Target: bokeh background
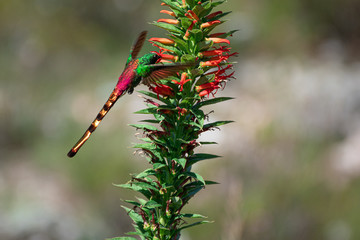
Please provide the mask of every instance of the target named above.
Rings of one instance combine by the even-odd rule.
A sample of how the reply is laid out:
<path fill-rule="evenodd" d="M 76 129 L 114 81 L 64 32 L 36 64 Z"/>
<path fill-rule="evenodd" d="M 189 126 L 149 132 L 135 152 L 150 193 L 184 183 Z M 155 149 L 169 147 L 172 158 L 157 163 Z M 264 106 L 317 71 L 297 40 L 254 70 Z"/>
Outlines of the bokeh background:
<path fill-rule="evenodd" d="M 218 96 L 232 96 L 236 99 L 211 108 L 210 120 L 232 120 L 236 122 L 201 137 L 220 144 L 210 147 L 201 147 L 197 151 L 221 154 L 223 158 L 200 163 L 196 169 L 207 179 L 217 181 L 222 184 L 206 187 L 184 210 L 207 215 L 214 223 L 187 230 L 182 235 L 182 240 L 195 239 L 253 240 L 258 239 L 312 239 L 341 240 L 360 239 L 360 47 L 360 2 L 356 0 L 274 0 L 270 1 L 248 0 L 229 0 L 219 10 L 232 10 L 229 21 L 219 27 L 219 31 L 239 30 L 231 39 L 233 49 L 240 53 L 235 66 L 236 76 Z M 121 207 L 121 199 L 133 199 L 133 192 L 114 187 L 112 183 L 124 183 L 130 179 L 129 173 L 139 172 L 148 167 L 145 159 L 133 152 L 132 143 L 138 142 L 134 129 L 127 125 L 139 121 L 144 116 L 131 114 L 143 107 L 143 99 L 136 93 L 121 99 L 105 119 L 97 131 L 74 159 L 67 158 L 66 153 L 83 133 L 100 109 L 114 86 L 127 58 L 131 44 L 141 30 L 148 29 L 150 37 L 163 37 L 164 32 L 147 23 L 163 17 L 159 1 L 129 0 L 86 1 L 81 0 L 13 0 L 0 1 L 0 240 L 84 240 L 120 236 L 132 229 L 130 219 Z M 147 43 L 142 52 L 155 50 Z"/>

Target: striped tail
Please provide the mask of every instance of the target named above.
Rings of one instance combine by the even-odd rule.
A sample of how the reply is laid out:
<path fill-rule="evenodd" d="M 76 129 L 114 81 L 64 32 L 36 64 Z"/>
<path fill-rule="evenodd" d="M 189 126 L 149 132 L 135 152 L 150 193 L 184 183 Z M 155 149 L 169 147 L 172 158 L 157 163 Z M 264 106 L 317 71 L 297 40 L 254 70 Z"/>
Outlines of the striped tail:
<path fill-rule="evenodd" d="M 82 146 L 88 139 L 90 136 L 96 129 L 102 120 L 122 94 L 116 94 L 114 90 L 105 104 L 89 127 L 84 134 L 74 146 L 68 153 L 67 156 L 71 158 L 71 157 L 75 156 L 78 151 Z"/>

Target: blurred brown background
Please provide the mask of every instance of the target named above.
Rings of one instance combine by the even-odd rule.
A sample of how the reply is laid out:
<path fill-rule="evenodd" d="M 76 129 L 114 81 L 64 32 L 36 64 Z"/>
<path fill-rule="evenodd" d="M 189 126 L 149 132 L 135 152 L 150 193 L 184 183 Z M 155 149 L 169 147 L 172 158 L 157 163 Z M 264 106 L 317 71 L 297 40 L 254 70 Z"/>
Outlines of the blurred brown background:
<path fill-rule="evenodd" d="M 201 137 L 220 144 L 210 147 L 201 147 L 197 151 L 219 154 L 224 158 L 200 163 L 197 170 L 205 177 L 222 184 L 205 188 L 184 210 L 206 215 L 216 223 L 196 227 L 183 233 L 182 240 L 195 239 L 253 240 L 262 239 L 312 239 L 341 240 L 360 239 L 360 120 L 360 23 L 359 18 L 360 4 L 359 0 L 275 0 L 271 1 L 245 0 L 229 0 L 219 10 L 232 10 L 229 21 L 219 27 L 219 31 L 240 30 L 231 39 L 233 49 L 240 53 L 235 66 L 237 79 L 230 82 L 218 95 L 231 96 L 236 100 L 216 105 L 210 120 L 235 120 L 236 122 Z M 74 159 L 67 158 L 66 153 L 83 133 L 93 119 L 113 88 L 128 56 L 130 46 L 140 31 L 147 29 L 150 37 L 164 37 L 163 32 L 147 23 L 166 16 L 159 13 L 162 8 L 159 1 L 132 0 L 83 1 L 64 0 L 0 1 L 0 240 L 75 240 L 100 239 L 122 235 L 132 229 L 130 219 L 121 208 L 121 199 L 133 199 L 133 192 L 114 187 L 111 183 L 123 183 L 130 179 L 129 173 L 139 172 L 148 166 L 144 158 L 133 154 L 132 143 L 137 142 L 134 130 L 128 124 L 135 123 L 144 116 L 131 114 L 143 107 L 143 100 L 135 93 L 120 100 L 88 142 Z M 154 49 L 147 43 L 142 54 Z"/>

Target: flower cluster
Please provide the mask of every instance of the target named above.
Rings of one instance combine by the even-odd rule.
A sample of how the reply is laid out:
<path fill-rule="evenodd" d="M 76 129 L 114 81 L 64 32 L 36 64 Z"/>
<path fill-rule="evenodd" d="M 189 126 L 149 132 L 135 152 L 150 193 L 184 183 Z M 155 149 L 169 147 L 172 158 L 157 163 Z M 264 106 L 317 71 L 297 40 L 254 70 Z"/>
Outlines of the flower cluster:
<path fill-rule="evenodd" d="M 180 238 L 180 233 L 182 229 L 207 222 L 203 221 L 189 223 L 183 218 L 204 218 L 198 214 L 185 214 L 181 212 L 183 208 L 195 194 L 208 185 L 215 182 L 204 180 L 202 176 L 192 171 L 192 165 L 200 161 L 219 157 L 215 155 L 203 153 L 194 153 L 197 147 L 204 144 L 211 144 L 215 142 L 199 142 L 198 138 L 201 133 L 231 122 L 232 121 L 220 121 L 205 123 L 209 115 L 203 112 L 202 107 L 232 99 L 228 97 L 215 97 L 217 90 L 224 87 L 227 81 L 232 78 L 234 74 L 231 70 L 233 66 L 228 59 L 236 54 L 231 52 L 230 41 L 226 38 L 232 35 L 234 31 L 223 33 L 213 33 L 214 28 L 223 23 L 222 17 L 228 14 L 221 11 L 212 11 L 224 1 L 217 2 L 210 0 L 162 0 L 162 5 L 168 8 L 159 12 L 170 17 L 160 19 L 152 24 L 168 31 L 168 37 L 153 37 L 148 40 L 159 49 L 155 52 L 161 57 L 160 62 L 167 64 L 187 64 L 189 68 L 168 79 L 163 79 L 149 86 L 149 91 L 140 91 L 146 98 L 147 108 L 136 113 L 153 115 L 152 119 L 143 120 L 144 123 L 131 125 L 143 131 L 142 143 L 135 146 L 141 150 L 147 158 L 152 167 L 133 177 L 130 183 L 119 185 L 124 188 L 128 188 L 141 193 L 146 199 L 138 199 L 138 201 L 128 201 L 134 208 L 124 207 L 134 222 L 135 230 L 132 234 L 140 235 L 142 239 L 161 239 L 174 240 Z M 207 99 L 210 95 L 214 97 Z"/>

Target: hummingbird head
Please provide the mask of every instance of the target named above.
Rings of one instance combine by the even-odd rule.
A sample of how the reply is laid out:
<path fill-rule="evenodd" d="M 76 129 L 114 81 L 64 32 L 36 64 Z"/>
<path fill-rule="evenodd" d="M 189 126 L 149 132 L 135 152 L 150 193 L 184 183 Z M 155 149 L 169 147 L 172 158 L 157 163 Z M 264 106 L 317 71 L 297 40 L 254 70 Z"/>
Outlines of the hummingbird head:
<path fill-rule="evenodd" d="M 157 63 L 158 61 L 161 57 L 159 54 L 155 53 L 148 53 L 150 54 L 145 54 L 144 56 L 139 59 L 140 60 L 140 64 L 148 65 Z"/>

